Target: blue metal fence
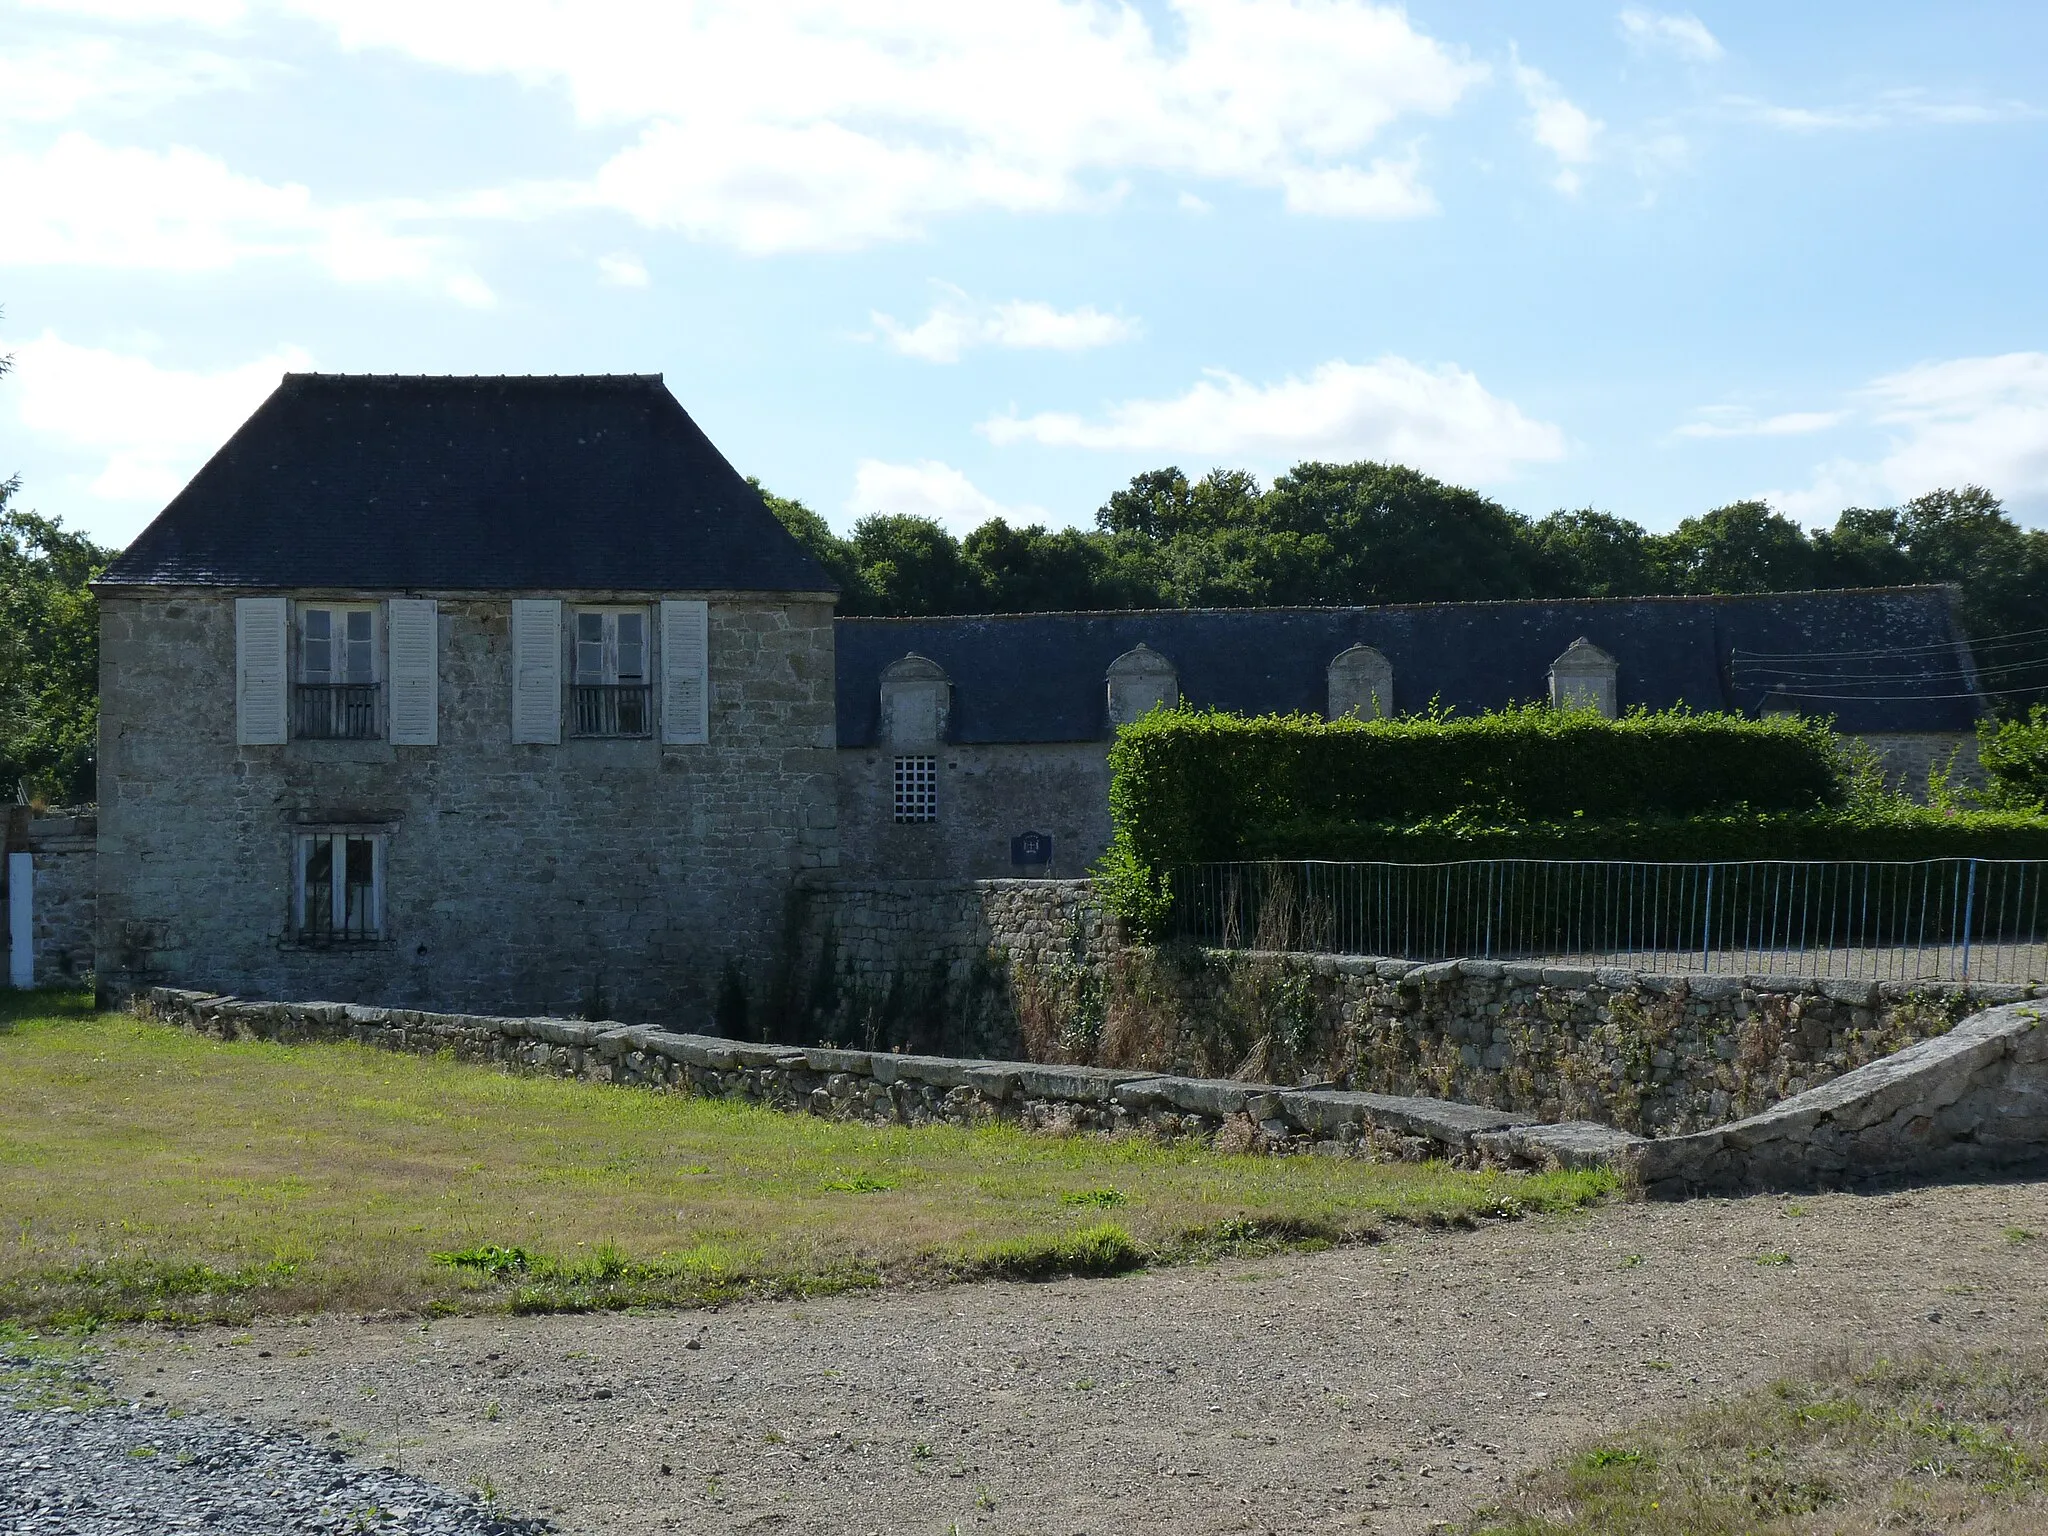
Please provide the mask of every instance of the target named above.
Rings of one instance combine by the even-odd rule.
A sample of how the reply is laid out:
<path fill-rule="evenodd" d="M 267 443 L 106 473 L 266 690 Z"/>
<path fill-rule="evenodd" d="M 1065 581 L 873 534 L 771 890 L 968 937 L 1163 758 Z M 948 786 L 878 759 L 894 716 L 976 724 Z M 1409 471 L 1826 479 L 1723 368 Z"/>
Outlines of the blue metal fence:
<path fill-rule="evenodd" d="M 1291 861 L 1219 863 L 1184 868 L 1172 876 L 1174 935 L 1212 947 L 1302 950 L 1429 960 L 1458 957 L 1533 959 L 1670 972 L 1758 973 L 1898 980 L 2048 981 L 2048 860 L 1648 862 L 1505 859 L 1422 864 Z"/>

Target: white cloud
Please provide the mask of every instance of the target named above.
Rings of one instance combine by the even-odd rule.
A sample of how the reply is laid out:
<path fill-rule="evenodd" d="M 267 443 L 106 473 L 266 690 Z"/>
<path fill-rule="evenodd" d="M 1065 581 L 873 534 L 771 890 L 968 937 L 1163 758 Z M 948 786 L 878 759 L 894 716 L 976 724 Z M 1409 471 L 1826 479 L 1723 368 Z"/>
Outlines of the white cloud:
<path fill-rule="evenodd" d="M 928 459 L 904 465 L 866 458 L 857 465 L 854 488 L 845 509 L 852 518 L 876 513 L 917 515 L 932 518 L 957 535 L 965 533 L 994 517 L 1015 523 L 1046 522 L 1046 512 L 1034 506 L 1006 506 L 980 490 L 962 472 L 942 462 Z"/>
<path fill-rule="evenodd" d="M 1720 60 L 1726 50 L 1700 20 L 1692 13 L 1668 14 L 1631 6 L 1623 10 L 1618 19 L 1624 36 L 1638 49 L 1668 51 L 1692 62 L 1711 63 Z"/>
<path fill-rule="evenodd" d="M 1699 412 L 1700 419 L 1677 428 L 1677 435 L 1692 438 L 1716 438 L 1790 436 L 1813 434 L 1836 427 L 1849 419 L 1851 413 L 1843 410 L 1783 413 L 1760 419 L 1738 408 L 1710 407 Z"/>
<path fill-rule="evenodd" d="M 1567 195 L 1579 192 L 1582 184 L 1581 168 L 1597 158 L 1597 145 L 1605 125 L 1566 98 L 1553 80 L 1537 69 L 1515 62 L 1514 77 L 1531 112 L 1529 131 L 1535 142 L 1554 156 L 1559 165 L 1552 184 Z"/>
<path fill-rule="evenodd" d="M 1392 460 L 1460 480 L 1499 481 L 1526 463 L 1560 460 L 1566 453 L 1565 436 L 1557 426 L 1530 419 L 1517 406 L 1488 392 L 1470 372 L 1451 365 L 1427 367 L 1391 355 L 1365 365 L 1332 360 L 1302 376 L 1260 386 L 1218 369 L 1175 398 L 1118 402 L 1093 421 L 1068 412 L 996 417 L 978 428 L 998 445 L 1018 442 L 1201 457 L 1207 462 L 1241 457 L 1275 465 L 1303 458 Z"/>
<path fill-rule="evenodd" d="M 438 289 L 466 305 L 489 305 L 493 296 L 479 277 L 452 265 L 440 240 L 401 233 L 394 226 L 405 210 L 367 206 L 322 207 L 302 184 L 272 185 L 238 174 L 216 158 L 183 146 L 159 150 L 109 147 L 73 131 L 40 152 L 0 153 L 0 185 L 7 188 L 8 208 L 0 224 L 0 266 L 91 266 L 131 270 L 218 271 L 252 260 L 294 257 L 309 260 L 343 282 L 406 282 Z"/>
<path fill-rule="evenodd" d="M 1770 493 L 1789 513 L 1810 520 L 1826 520 L 1846 505 L 1896 502 L 1934 489 L 1973 483 L 1988 487 L 2017 511 L 2048 516 L 2048 352 L 2022 352 L 1920 364 L 1876 379 L 1856 395 L 1869 421 L 1887 434 L 1886 446 L 1874 459 L 1837 458 L 1817 466 L 1806 489 Z"/>
<path fill-rule="evenodd" d="M 18 0 L 24 8 L 79 18 L 130 23 L 185 22 L 213 28 L 225 27 L 243 19 L 248 9 L 245 0 Z"/>
<path fill-rule="evenodd" d="M 150 49 L 111 39 L 77 37 L 0 52 L 0 120 L 36 124 L 56 124 L 72 118 L 87 106 L 135 115 L 187 96 L 228 89 L 246 89 L 251 83 L 250 68 L 220 55 L 198 51 Z"/>
<path fill-rule="evenodd" d="M 2048 113 L 2029 103 L 2013 100 L 1942 99 L 1918 88 L 1883 92 L 1865 102 L 1817 108 L 1782 106 L 1748 97 L 1729 96 L 1722 103 L 1740 117 L 1770 127 L 1795 132 L 1870 131 L 1903 125 L 1967 126 L 2039 119 Z"/>
<path fill-rule="evenodd" d="M 1065 312 L 1043 302 L 1015 300 L 992 305 L 980 303 L 955 286 L 941 285 L 941 295 L 923 321 L 909 327 L 883 312 L 873 312 L 870 320 L 895 352 L 935 363 L 951 363 L 976 346 L 1069 351 L 1085 350 L 1125 341 L 1137 333 L 1137 324 L 1123 316 L 1102 312 L 1089 305 Z"/>
<path fill-rule="evenodd" d="M 643 261 L 636 255 L 625 251 L 600 257 L 597 262 L 601 277 L 608 285 L 633 288 L 646 288 L 651 282 L 650 275 Z"/>
<path fill-rule="evenodd" d="M 410 0 L 291 0 L 353 48 L 387 48 L 448 69 L 501 74 L 564 92 L 587 123 L 637 128 L 638 137 L 583 186 L 515 188 L 514 204 L 552 208 L 571 198 L 620 209 L 644 223 L 759 251 L 844 248 L 915 235 L 937 216 L 979 208 L 1027 212 L 1086 207 L 1121 195 L 1126 177 L 1141 174 L 1280 189 L 1294 211 L 1363 218 L 1409 218 L 1435 209 L 1413 162 L 1367 154 L 1389 123 L 1449 112 L 1488 71 L 1417 30 L 1401 9 L 1360 0 L 1168 0 L 1170 37 L 1123 0 L 1009 0 L 1003 5 L 961 5 L 955 0 L 803 0 L 766 6 L 749 0 L 584 0 L 576 5 L 455 0 L 425 7 Z"/>
<path fill-rule="evenodd" d="M 166 503 L 276 385 L 284 372 L 308 369 L 311 358 L 301 349 L 288 346 L 246 364 L 209 372 L 161 367 L 146 357 L 74 345 L 49 332 L 15 348 L 15 413 L 22 428 L 94 463 L 87 491 L 97 498 L 120 502 Z"/>

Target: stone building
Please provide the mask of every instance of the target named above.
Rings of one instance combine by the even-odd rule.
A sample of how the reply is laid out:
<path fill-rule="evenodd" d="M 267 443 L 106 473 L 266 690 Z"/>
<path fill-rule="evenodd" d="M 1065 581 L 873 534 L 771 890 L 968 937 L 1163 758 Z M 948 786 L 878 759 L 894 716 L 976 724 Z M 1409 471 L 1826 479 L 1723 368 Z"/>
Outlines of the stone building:
<path fill-rule="evenodd" d="M 1194 610 L 895 619 L 843 618 L 837 622 L 840 871 L 844 877 L 961 878 L 1085 873 L 1109 840 L 1107 752 L 1117 726 L 1164 702 L 1256 714 L 1409 714 L 1440 705 L 1466 714 L 1532 700 L 1594 709 L 1610 717 L 1637 706 L 1759 713 L 1790 710 L 1831 718 L 1840 733 L 1869 741 L 1899 783 L 1924 786 L 1929 768 L 1955 758 L 1964 774 L 1975 769 L 1975 721 L 1984 703 L 1948 588 L 1923 587 L 1745 596 L 1520 601 L 1322 609 Z"/>
<path fill-rule="evenodd" d="M 97 959 L 103 985 L 181 978 L 258 994 L 562 1012 L 707 1012 L 719 992 L 763 986 L 794 876 L 834 859 L 833 588 L 655 377 L 427 379 L 291 375 L 101 579 L 102 664 Z"/>
<path fill-rule="evenodd" d="M 1116 728 L 1161 705 L 1363 716 L 1543 700 L 1612 714 L 1635 706 L 1827 713 L 1913 774 L 1969 738 L 1980 697 L 1947 591 L 1935 588 L 1717 598 L 834 620 L 832 584 L 654 377 L 432 379 L 306 375 L 286 380 L 101 579 L 102 681 L 97 859 L 70 857 L 47 940 L 30 935 L 35 975 L 90 922 L 94 971 L 110 991 L 167 981 L 260 995 L 483 1011 L 681 1018 L 708 1028 L 773 1002 L 794 927 L 828 881 L 890 882 L 893 901 L 944 905 L 929 880 L 1083 874 L 1108 841 L 1106 753 Z M 54 880 L 58 853 L 9 857 Z"/>

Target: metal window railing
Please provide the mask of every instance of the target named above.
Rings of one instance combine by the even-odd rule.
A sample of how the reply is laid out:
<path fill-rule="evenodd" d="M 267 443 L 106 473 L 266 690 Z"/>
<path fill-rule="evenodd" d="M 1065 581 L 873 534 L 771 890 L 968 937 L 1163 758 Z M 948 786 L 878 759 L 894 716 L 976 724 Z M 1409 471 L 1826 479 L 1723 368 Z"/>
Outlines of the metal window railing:
<path fill-rule="evenodd" d="M 575 684 L 572 690 L 573 735 L 588 737 L 643 737 L 651 734 L 651 684 Z"/>
<path fill-rule="evenodd" d="M 1668 972 L 1703 972 L 1887 980 L 2048 981 L 2048 860 L 1951 859 L 1916 861 L 1756 861 L 1695 863 L 1505 859 L 1421 864 L 1291 861 L 1222 863 L 1185 867 L 1171 875 L 1174 936 L 1210 947 L 1301 950 L 1410 959 L 1489 958 Z"/>
<path fill-rule="evenodd" d="M 379 684 L 333 684 L 301 683 L 294 685 L 294 735 L 301 739 L 377 739 L 381 734 Z"/>

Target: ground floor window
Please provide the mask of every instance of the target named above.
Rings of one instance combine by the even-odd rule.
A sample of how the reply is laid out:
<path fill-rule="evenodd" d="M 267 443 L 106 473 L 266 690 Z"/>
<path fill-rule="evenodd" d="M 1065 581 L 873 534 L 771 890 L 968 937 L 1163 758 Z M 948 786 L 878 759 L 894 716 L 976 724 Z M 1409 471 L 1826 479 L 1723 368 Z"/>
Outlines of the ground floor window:
<path fill-rule="evenodd" d="M 322 831 L 298 834 L 294 910 L 299 941 L 314 945 L 377 940 L 383 937 L 384 838 L 379 833 L 347 831 Z"/>
<path fill-rule="evenodd" d="M 897 756 L 894 761 L 894 820 L 899 823 L 920 823 L 937 821 L 937 761 L 936 756 Z"/>

